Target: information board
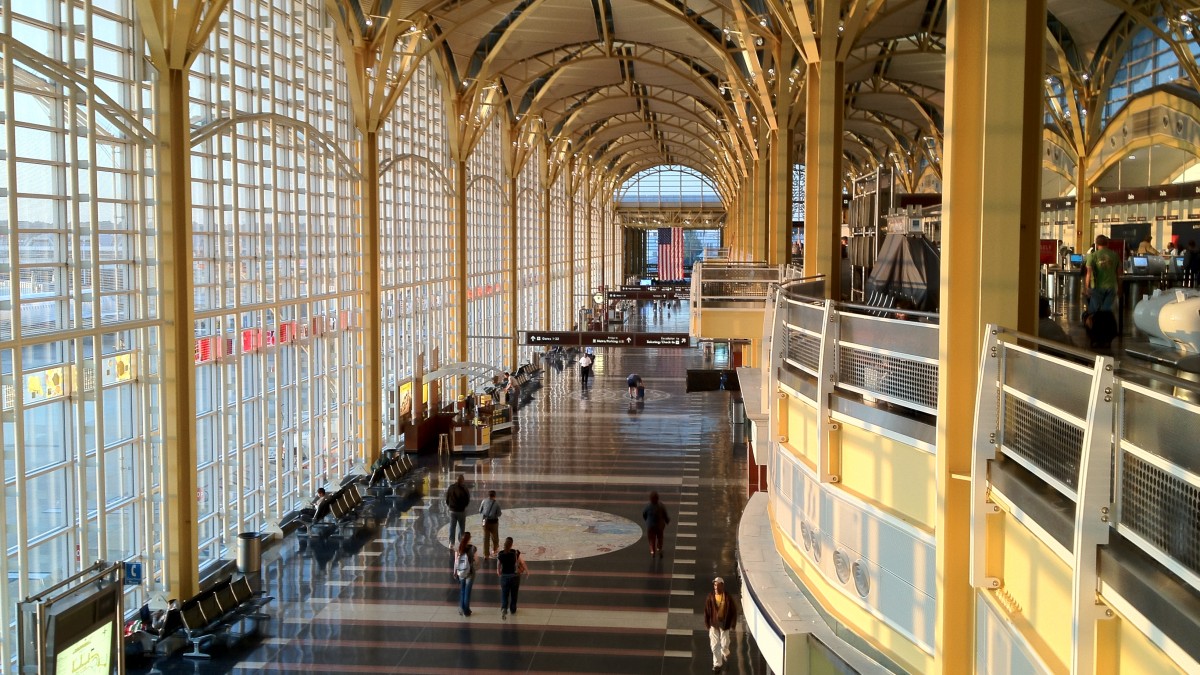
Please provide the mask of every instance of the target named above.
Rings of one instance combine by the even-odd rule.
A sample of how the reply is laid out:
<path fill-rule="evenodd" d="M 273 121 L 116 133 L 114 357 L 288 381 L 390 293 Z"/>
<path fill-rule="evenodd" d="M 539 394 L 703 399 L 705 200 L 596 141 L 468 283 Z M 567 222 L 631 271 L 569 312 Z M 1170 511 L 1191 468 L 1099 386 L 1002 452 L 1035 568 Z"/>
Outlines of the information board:
<path fill-rule="evenodd" d="M 653 348 L 682 348 L 691 346 L 691 339 L 689 333 L 647 333 L 580 331 L 527 331 L 522 333 L 522 344 L 529 346 L 539 345 L 544 346 L 581 347 L 587 346 Z"/>

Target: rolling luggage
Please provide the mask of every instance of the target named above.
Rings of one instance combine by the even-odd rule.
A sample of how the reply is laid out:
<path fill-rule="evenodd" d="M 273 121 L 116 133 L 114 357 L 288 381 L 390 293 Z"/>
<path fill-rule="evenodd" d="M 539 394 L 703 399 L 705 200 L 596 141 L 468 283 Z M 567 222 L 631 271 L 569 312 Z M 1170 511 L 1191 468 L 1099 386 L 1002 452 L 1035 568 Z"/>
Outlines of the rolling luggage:
<path fill-rule="evenodd" d="M 1092 347 L 1106 349 L 1110 347 L 1113 340 L 1118 334 L 1118 326 L 1114 314 L 1110 311 L 1099 311 L 1089 316 L 1086 321 L 1088 338 Z"/>

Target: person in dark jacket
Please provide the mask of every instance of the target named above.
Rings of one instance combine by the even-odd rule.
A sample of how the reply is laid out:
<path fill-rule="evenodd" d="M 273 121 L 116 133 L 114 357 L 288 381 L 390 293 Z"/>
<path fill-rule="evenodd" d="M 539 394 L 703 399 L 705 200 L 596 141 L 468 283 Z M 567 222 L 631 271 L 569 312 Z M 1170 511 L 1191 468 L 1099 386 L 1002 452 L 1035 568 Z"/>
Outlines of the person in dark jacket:
<path fill-rule="evenodd" d="M 465 476 L 461 474 L 457 477 L 457 481 L 446 490 L 445 501 L 449 509 L 451 518 L 450 529 L 450 547 L 455 548 L 458 544 L 457 536 L 465 532 L 465 512 L 470 501 L 470 494 L 465 484 Z"/>
<path fill-rule="evenodd" d="M 705 626 L 709 630 L 710 642 L 713 655 L 713 673 L 719 672 L 729 657 L 732 632 L 736 625 L 738 617 L 738 611 L 736 603 L 732 596 L 725 591 L 724 580 L 717 576 L 713 581 L 713 589 L 708 596 L 705 603 Z"/>
<path fill-rule="evenodd" d="M 649 496 L 649 503 L 645 506 L 642 514 L 646 527 L 651 556 L 662 556 L 663 534 L 666 526 L 670 521 L 669 515 L 665 507 L 660 502 L 658 492 L 651 492 Z"/>

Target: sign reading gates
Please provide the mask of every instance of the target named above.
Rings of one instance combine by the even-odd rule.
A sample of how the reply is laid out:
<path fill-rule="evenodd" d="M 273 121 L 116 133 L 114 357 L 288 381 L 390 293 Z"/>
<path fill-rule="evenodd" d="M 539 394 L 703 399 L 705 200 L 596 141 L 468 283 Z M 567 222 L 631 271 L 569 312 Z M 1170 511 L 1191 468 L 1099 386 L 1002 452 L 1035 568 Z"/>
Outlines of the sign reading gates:
<path fill-rule="evenodd" d="M 690 335 L 686 333 L 652 333 L 573 331 L 526 331 L 524 335 L 523 345 L 559 345 L 567 347 L 597 346 L 658 348 L 663 347 L 677 348 L 690 346 Z"/>

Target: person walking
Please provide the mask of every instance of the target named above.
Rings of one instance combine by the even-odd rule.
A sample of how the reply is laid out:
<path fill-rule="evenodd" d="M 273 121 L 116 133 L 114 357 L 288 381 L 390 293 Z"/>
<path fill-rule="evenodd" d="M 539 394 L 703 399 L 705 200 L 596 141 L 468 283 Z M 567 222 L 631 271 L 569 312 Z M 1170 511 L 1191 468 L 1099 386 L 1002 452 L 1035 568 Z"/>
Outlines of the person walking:
<path fill-rule="evenodd" d="M 500 548 L 498 534 L 498 524 L 502 511 L 496 499 L 496 492 L 492 489 L 488 494 L 488 498 L 482 501 L 479 510 L 483 522 L 484 540 L 484 559 L 490 558 L 493 550 L 499 554 Z"/>
<path fill-rule="evenodd" d="M 666 508 L 661 503 L 657 491 L 652 491 L 649 496 L 649 502 L 643 509 L 643 518 L 645 522 L 651 557 L 655 556 L 662 557 L 663 539 L 663 534 L 666 526 L 670 521 L 669 515 Z"/>
<path fill-rule="evenodd" d="M 591 379 L 593 359 L 589 354 L 585 353 L 579 360 L 581 386 L 586 387 L 590 379 Z"/>
<path fill-rule="evenodd" d="M 526 566 L 520 551 L 513 548 L 513 537 L 506 537 L 503 550 L 497 554 L 497 570 L 500 578 L 502 611 L 501 616 L 502 620 L 506 620 L 509 613 L 515 615 L 517 611 L 517 602 L 521 578 L 527 571 Z"/>
<path fill-rule="evenodd" d="M 465 475 L 459 474 L 455 483 L 448 488 L 445 495 L 445 502 L 449 508 L 451 517 L 450 530 L 450 545 L 453 549 L 459 544 L 455 534 L 461 534 L 465 532 L 465 512 L 470 500 L 470 493 L 465 484 Z"/>
<path fill-rule="evenodd" d="M 719 672 L 729 657 L 732 632 L 737 623 L 738 611 L 735 600 L 725 590 L 724 580 L 717 576 L 713 581 L 713 589 L 708 596 L 705 603 L 705 626 L 709 630 L 710 644 L 713 655 L 713 673 Z"/>
<path fill-rule="evenodd" d="M 471 532 L 464 532 L 456 553 L 454 567 L 454 576 L 460 583 L 460 603 L 459 614 L 468 618 L 472 613 L 470 606 L 470 600 L 476 572 L 476 556 L 477 550 L 475 546 L 471 544 Z"/>

